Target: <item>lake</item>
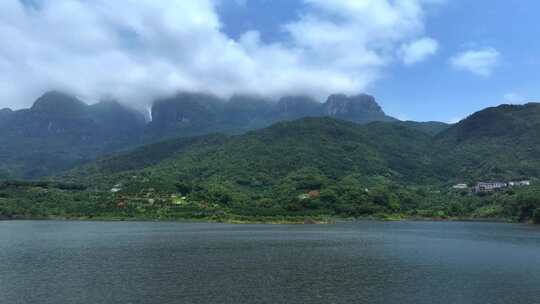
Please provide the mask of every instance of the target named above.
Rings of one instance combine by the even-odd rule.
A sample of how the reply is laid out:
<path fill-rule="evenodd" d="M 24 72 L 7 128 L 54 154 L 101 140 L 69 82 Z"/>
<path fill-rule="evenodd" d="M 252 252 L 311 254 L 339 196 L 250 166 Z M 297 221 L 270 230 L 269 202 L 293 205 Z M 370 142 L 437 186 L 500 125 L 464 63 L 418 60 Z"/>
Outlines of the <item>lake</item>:
<path fill-rule="evenodd" d="M 330 225 L 237 225 L 201 223 L 16 221 L 0 221 L 0 303 L 12 304 L 107 303 L 398 303 L 472 303 L 485 304 L 508 303 L 540 303 L 540 228 L 526 225 L 491 223 L 433 222 L 355 222 Z"/>

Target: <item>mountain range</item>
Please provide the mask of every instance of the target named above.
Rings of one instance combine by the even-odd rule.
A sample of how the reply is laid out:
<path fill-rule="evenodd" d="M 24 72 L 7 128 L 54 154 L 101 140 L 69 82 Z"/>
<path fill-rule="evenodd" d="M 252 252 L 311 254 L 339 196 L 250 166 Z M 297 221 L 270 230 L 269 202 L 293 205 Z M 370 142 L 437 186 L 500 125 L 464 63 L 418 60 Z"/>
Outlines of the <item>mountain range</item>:
<path fill-rule="evenodd" d="M 262 142 L 254 154 L 244 153 L 261 137 L 276 136 L 270 143 L 277 143 L 276 149 L 297 149 L 301 152 L 314 151 L 309 154 L 283 152 L 283 159 L 294 157 L 290 162 L 300 164 L 318 159 L 322 167 L 333 163 L 351 167 L 353 171 L 363 169 L 366 173 L 397 177 L 405 181 L 419 181 L 424 178 L 437 182 L 481 179 L 486 178 L 495 179 L 540 176 L 538 157 L 540 153 L 540 105 L 533 103 L 522 106 L 504 105 L 480 111 L 454 125 L 437 122 L 400 121 L 385 114 L 373 97 L 365 94 L 350 97 L 342 94 L 331 95 L 324 104 L 303 96 L 288 96 L 274 102 L 263 98 L 237 95 L 225 100 L 209 94 L 193 93 L 179 93 L 173 97 L 154 101 L 150 121 L 145 121 L 143 115 L 114 101 L 104 101 L 90 106 L 74 97 L 60 92 L 48 92 L 38 99 L 30 109 L 14 111 L 6 109 L 0 111 L 0 179 L 34 179 L 56 174 L 98 159 L 124 151 L 129 154 L 133 149 L 141 146 L 146 155 L 160 159 L 150 161 L 153 165 L 170 154 L 177 155 L 175 139 L 185 142 L 200 142 L 194 137 L 210 134 L 219 134 L 220 151 L 229 147 L 239 147 L 223 153 L 222 163 L 212 165 L 221 168 L 240 159 L 245 160 L 266 155 L 263 147 L 271 151 L 272 145 Z M 274 163 L 275 152 L 263 160 L 257 159 L 253 163 Z M 349 158 L 361 162 L 362 166 L 357 163 L 346 165 Z M 349 146 L 338 154 L 336 148 Z M 280 168 L 286 168 L 285 164 L 274 164 Z M 288 142 L 280 142 L 288 139 L 288 135 L 294 137 Z M 203 139 L 205 149 L 210 145 Z M 335 136 L 328 134 L 330 127 Z M 244 169 L 246 175 L 254 173 Z"/>
<path fill-rule="evenodd" d="M 146 142 L 158 141 L 164 138 L 184 137 L 198 135 L 202 135 L 215 132 L 230 134 L 239 134 L 251 130 L 259 129 L 280 121 L 294 120 L 306 117 L 331 117 L 363 124 L 375 121 L 397 121 L 397 119 L 387 116 L 372 96 L 364 94 L 350 97 L 345 95 L 331 95 L 325 103 L 321 103 L 309 97 L 303 96 L 292 96 L 284 97 L 275 102 L 259 97 L 236 95 L 227 100 L 206 94 L 181 93 L 171 98 L 158 100 L 152 106 L 152 120 L 148 125 L 145 131 L 144 138 Z"/>
<path fill-rule="evenodd" d="M 64 170 L 78 163 L 93 159 L 98 156 L 114 152 L 134 144 L 138 141 L 145 125 L 144 117 L 135 111 L 128 109 L 113 101 L 106 101 L 90 106 L 70 96 L 57 92 L 49 92 L 38 99 L 31 108 L 15 111 L 3 110 L 0 121 L 0 178 L 34 178 L 52 174 L 59 171 Z"/>
<path fill-rule="evenodd" d="M 540 202 L 536 182 L 540 175 L 540 104 L 506 105 L 484 109 L 453 125 L 434 122 L 399 121 L 387 116 L 369 95 L 352 96 L 332 95 L 324 105 L 305 97 L 287 97 L 273 103 L 261 98 L 235 96 L 228 101 L 204 94 L 179 94 L 172 98 L 155 101 L 152 111 L 152 120 L 146 123 L 140 114 L 111 101 L 87 105 L 68 95 L 52 92 L 39 99 L 31 109 L 17 111 L 3 110 L 1 118 L 2 161 L 4 179 L 48 177 L 45 182 L 0 182 L 0 216 L 11 217 L 18 215 L 139 218 L 229 218 L 233 216 L 295 216 L 318 215 L 363 216 L 394 214 L 427 217 L 474 217 L 540 221 Z M 474 184 L 480 181 L 507 181 L 530 180 L 534 187 L 508 190 L 491 196 L 472 196 L 466 191 L 451 190 L 454 184 Z"/>
<path fill-rule="evenodd" d="M 188 137 L 213 133 L 240 134 L 250 130 L 260 129 L 280 121 L 293 120 L 305 117 L 321 117 L 326 116 L 361 123 L 368 123 L 374 121 L 398 121 L 386 115 L 371 95 L 361 95 L 349 97 L 344 95 L 331 95 L 325 103 L 320 103 L 309 97 L 299 96 L 284 97 L 275 103 L 263 98 L 237 95 L 227 100 L 208 94 L 192 93 L 180 93 L 173 97 L 155 101 L 151 110 L 151 120 L 147 122 L 141 113 L 127 108 L 115 101 L 105 101 L 89 106 L 73 96 L 53 91 L 45 94 L 35 101 L 31 108 L 15 111 L 4 109 L 0 111 L 0 156 L 3 161 L 0 164 L 0 178 L 14 178 L 33 179 L 57 173 L 81 163 L 90 161 L 98 157 L 141 145 L 178 137 Z"/>

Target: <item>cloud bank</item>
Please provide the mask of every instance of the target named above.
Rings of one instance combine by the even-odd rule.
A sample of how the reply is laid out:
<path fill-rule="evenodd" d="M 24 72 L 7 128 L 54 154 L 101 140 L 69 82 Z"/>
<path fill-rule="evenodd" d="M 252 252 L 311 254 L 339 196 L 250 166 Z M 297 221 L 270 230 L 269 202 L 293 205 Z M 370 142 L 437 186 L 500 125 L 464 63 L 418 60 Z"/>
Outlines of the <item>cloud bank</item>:
<path fill-rule="evenodd" d="M 66 90 L 90 102 L 109 97 L 138 106 L 147 104 L 157 97 L 169 95 L 181 90 L 210 92 L 222 96 L 238 93 L 256 94 L 271 97 L 302 93 L 321 99 L 334 92 L 355 93 L 364 91 L 379 78 L 384 68 L 400 59 L 409 65 L 418 62 L 435 53 L 438 46 L 435 40 L 424 37 L 424 17 L 426 8 L 435 0 L 304 0 L 306 9 L 299 13 L 299 18 L 281 26 L 289 39 L 278 43 L 265 43 L 255 29 L 245 33 L 236 41 L 224 34 L 218 11 L 219 0 L 128 0 L 120 1 L 98 0 L 89 1 L 45 0 L 26 0 L 3 0 L 0 4 L 0 35 L 3 41 L 0 47 L 0 107 L 25 107 L 46 90 L 55 89 Z M 484 75 L 486 68 L 476 68 Z"/>

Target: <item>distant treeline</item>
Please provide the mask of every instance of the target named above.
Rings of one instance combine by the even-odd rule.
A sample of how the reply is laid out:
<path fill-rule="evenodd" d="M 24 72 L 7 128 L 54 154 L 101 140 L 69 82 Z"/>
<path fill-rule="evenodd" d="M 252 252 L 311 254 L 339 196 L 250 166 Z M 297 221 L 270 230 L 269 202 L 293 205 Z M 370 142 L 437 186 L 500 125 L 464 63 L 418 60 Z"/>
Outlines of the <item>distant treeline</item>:
<path fill-rule="evenodd" d="M 0 190 L 14 187 L 17 188 L 22 188 L 35 187 L 49 189 L 72 190 L 81 191 L 87 189 L 87 186 L 80 184 L 68 183 L 52 181 L 29 181 L 11 180 L 6 181 L 0 181 Z"/>

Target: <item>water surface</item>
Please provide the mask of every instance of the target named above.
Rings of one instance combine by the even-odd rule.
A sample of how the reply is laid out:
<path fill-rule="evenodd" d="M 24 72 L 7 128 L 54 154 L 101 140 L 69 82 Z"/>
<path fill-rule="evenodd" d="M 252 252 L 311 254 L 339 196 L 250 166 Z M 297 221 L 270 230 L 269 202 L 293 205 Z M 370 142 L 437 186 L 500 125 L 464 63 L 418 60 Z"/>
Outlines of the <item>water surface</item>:
<path fill-rule="evenodd" d="M 491 303 L 540 303 L 540 229 L 534 226 L 490 223 L 398 222 L 363 222 L 318 226 L 233 225 L 197 223 L 65 222 L 47 221 L 0 221 L 0 303 L 43 304 L 74 303 L 300 303 Z"/>

